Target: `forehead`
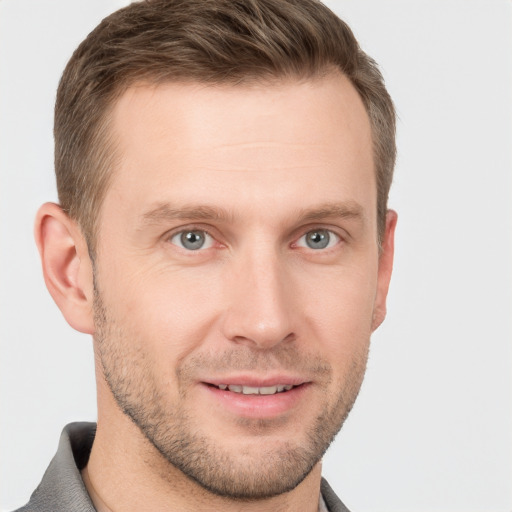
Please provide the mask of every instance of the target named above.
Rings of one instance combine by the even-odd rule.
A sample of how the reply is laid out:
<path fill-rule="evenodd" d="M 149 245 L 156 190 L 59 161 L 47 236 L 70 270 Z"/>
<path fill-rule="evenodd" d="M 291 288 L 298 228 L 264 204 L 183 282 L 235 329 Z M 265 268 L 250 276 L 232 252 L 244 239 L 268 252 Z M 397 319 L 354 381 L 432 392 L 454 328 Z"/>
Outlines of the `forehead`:
<path fill-rule="evenodd" d="M 362 101 L 348 79 L 337 73 L 326 77 L 308 81 L 283 81 L 266 84 L 230 86 L 218 86 L 184 83 L 172 83 L 155 86 L 143 84 L 132 87 L 123 94 L 113 109 L 112 124 L 119 160 L 106 201 L 121 197 L 132 209 L 146 210 L 149 203 L 187 202 L 194 201 L 205 204 L 218 200 L 236 208 L 238 204 L 261 206 L 261 201 L 279 192 L 284 204 L 288 197 L 306 192 L 321 203 L 357 199 L 353 197 L 340 197 L 345 193 L 349 196 L 365 191 L 373 201 L 375 185 L 370 123 Z"/>
<path fill-rule="evenodd" d="M 177 146 L 186 141 L 188 148 L 202 149 L 221 145 L 249 142 L 271 142 L 306 146 L 316 143 L 326 145 L 332 143 L 342 149 L 347 146 L 364 144 L 371 137 L 369 120 L 361 99 L 349 80 L 337 72 L 326 77 L 304 81 L 286 80 L 265 83 L 234 86 L 226 85 L 216 86 L 194 83 L 167 83 L 158 85 L 140 84 L 130 87 L 116 103 L 113 114 L 114 129 L 124 155 L 142 144 L 156 142 L 164 136 L 172 134 Z"/>

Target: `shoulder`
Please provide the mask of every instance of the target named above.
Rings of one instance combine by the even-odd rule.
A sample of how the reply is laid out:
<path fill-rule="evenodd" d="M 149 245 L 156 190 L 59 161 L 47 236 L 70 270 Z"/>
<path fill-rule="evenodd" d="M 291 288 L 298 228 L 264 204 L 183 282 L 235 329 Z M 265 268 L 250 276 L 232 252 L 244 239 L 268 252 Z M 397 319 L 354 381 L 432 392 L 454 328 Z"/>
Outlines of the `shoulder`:
<path fill-rule="evenodd" d="M 93 512 L 95 511 L 81 477 L 80 471 L 87 463 L 95 433 L 96 424 L 92 423 L 73 423 L 66 426 L 61 435 L 57 452 L 47 469 L 40 484 L 33 493 L 28 503 L 14 512 Z"/>

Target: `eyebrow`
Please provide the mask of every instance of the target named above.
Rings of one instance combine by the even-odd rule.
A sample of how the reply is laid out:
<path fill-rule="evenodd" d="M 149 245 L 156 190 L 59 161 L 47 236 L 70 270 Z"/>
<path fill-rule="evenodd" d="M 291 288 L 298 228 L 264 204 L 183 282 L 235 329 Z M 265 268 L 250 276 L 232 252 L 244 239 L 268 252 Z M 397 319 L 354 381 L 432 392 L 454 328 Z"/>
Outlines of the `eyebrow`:
<path fill-rule="evenodd" d="M 215 207 L 207 205 L 186 205 L 178 207 L 174 207 L 169 203 L 161 203 L 147 211 L 141 216 L 141 227 L 177 220 L 231 222 L 234 220 L 235 216 L 227 210 L 221 207 Z M 339 203 L 325 203 L 312 208 L 303 209 L 299 209 L 296 216 L 299 223 L 306 222 L 319 221 L 325 219 L 347 219 L 364 220 L 364 209 L 360 204 L 354 201 L 347 201 Z"/>
<path fill-rule="evenodd" d="M 141 224 L 146 225 L 157 224 L 178 219 L 179 220 L 205 220 L 226 221 L 232 219 L 232 215 L 227 212 L 224 208 L 213 207 L 206 205 L 199 205 L 183 206 L 176 208 L 168 203 L 162 203 L 144 213 L 141 217 Z"/>
<path fill-rule="evenodd" d="M 299 212 L 299 218 L 301 222 L 316 221 L 324 219 L 347 219 L 364 220 L 364 208 L 358 203 L 352 200 L 347 202 L 337 203 L 325 203 L 314 208 L 301 210 Z"/>

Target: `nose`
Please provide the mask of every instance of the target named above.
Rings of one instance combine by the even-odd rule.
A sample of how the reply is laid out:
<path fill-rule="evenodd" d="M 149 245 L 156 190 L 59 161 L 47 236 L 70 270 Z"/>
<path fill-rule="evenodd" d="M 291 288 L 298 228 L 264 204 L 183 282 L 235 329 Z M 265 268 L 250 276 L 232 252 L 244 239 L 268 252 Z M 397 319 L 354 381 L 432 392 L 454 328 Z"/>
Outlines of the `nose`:
<path fill-rule="evenodd" d="M 234 265 L 226 284 L 229 301 L 224 312 L 223 325 L 224 334 L 230 341 L 260 349 L 269 349 L 279 344 L 291 341 L 297 336 L 293 326 L 296 313 L 293 302 L 293 287 L 285 264 L 279 260 L 279 256 L 272 251 L 268 255 L 262 251 L 242 258 Z"/>

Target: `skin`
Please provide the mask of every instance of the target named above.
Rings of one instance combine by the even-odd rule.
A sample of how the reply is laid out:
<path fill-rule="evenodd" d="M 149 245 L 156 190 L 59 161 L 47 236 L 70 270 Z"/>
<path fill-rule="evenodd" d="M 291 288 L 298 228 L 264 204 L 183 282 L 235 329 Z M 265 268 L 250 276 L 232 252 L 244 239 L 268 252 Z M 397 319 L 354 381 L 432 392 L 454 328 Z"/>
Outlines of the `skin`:
<path fill-rule="evenodd" d="M 139 85 L 128 90 L 115 105 L 112 122 L 119 160 L 103 205 L 94 266 L 79 228 L 56 204 L 43 205 L 35 223 L 47 286 L 70 325 L 94 336 L 98 393 L 98 430 L 84 479 L 98 510 L 318 510 L 321 456 L 347 416 L 362 382 L 371 334 L 382 322 L 392 265 L 396 213 L 389 211 L 381 251 L 377 243 L 376 190 L 369 119 L 357 93 L 345 77 L 335 74 L 308 82 L 286 81 L 263 85 L 214 87 L 192 84 Z M 235 384 L 239 381 L 263 386 L 289 380 L 301 385 L 284 396 L 248 397 L 212 388 L 211 384 Z M 204 248 L 192 252 L 180 245 L 180 232 L 208 232 Z M 316 230 L 331 237 L 327 249 L 309 248 L 305 235 Z M 172 460 L 183 451 L 183 461 Z"/>

